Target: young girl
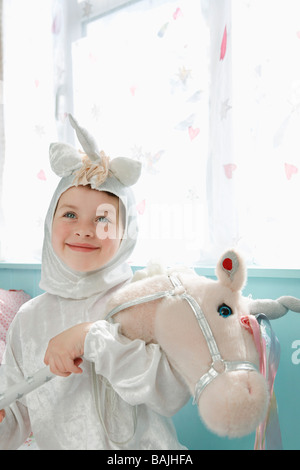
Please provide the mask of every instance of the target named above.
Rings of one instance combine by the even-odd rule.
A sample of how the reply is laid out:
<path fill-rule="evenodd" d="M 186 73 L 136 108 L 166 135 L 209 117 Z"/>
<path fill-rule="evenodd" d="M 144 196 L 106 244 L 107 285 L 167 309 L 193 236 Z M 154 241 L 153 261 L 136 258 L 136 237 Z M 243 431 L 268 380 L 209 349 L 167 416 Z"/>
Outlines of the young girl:
<path fill-rule="evenodd" d="M 183 381 L 170 366 L 164 354 L 156 344 L 147 345 L 141 340 L 131 341 L 119 334 L 118 325 L 104 321 L 106 304 L 114 291 L 131 280 L 131 270 L 126 262 L 134 247 L 137 233 L 134 197 L 129 186 L 136 182 L 140 173 L 139 163 L 122 157 L 109 161 L 103 152 L 99 153 L 92 137 L 70 116 L 70 120 L 86 153 L 84 158 L 73 148 L 65 144 L 51 144 L 50 155 L 52 168 L 62 178 L 54 194 L 46 217 L 42 264 L 41 288 L 46 292 L 23 305 L 12 324 L 7 339 L 7 347 L 1 369 L 1 388 L 8 388 L 48 364 L 57 377 L 0 412 L 0 449 L 17 449 L 33 431 L 38 448 L 45 450 L 100 449 L 184 449 L 178 442 L 170 416 L 177 412 L 188 399 L 189 393 Z"/>

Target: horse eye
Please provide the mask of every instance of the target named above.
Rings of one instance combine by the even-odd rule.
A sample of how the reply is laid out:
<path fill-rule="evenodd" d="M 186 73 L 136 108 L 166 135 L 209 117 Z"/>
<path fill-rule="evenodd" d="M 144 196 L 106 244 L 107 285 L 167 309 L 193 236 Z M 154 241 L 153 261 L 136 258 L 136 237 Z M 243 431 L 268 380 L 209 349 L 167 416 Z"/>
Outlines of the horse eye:
<path fill-rule="evenodd" d="M 219 306 L 218 311 L 221 316 L 225 318 L 229 317 L 233 313 L 231 308 L 225 304 L 223 304 Z"/>

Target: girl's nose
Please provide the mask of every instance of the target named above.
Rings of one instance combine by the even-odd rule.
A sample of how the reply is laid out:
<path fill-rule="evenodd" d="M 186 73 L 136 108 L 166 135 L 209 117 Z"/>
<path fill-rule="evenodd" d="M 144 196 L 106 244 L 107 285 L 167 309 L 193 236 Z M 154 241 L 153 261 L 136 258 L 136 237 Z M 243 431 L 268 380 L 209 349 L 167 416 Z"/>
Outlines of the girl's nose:
<path fill-rule="evenodd" d="M 86 238 L 93 238 L 95 234 L 93 229 L 87 225 L 85 226 L 76 227 L 75 234 L 77 237 Z"/>

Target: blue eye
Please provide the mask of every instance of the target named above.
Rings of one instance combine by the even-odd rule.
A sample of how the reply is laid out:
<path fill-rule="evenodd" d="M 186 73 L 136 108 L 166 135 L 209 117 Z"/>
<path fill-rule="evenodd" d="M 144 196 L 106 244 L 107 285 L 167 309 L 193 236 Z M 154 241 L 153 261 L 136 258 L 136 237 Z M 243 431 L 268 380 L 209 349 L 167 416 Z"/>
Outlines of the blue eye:
<path fill-rule="evenodd" d="M 110 221 L 107 217 L 103 216 L 99 216 L 97 219 L 98 223 L 109 223 Z"/>
<path fill-rule="evenodd" d="M 66 213 L 65 213 L 63 217 L 68 218 L 72 218 L 72 219 L 76 217 L 74 213 L 72 212 L 68 212 Z"/>
<path fill-rule="evenodd" d="M 225 318 L 229 317 L 233 313 L 231 308 L 225 304 L 223 304 L 219 306 L 218 311 L 221 316 Z"/>

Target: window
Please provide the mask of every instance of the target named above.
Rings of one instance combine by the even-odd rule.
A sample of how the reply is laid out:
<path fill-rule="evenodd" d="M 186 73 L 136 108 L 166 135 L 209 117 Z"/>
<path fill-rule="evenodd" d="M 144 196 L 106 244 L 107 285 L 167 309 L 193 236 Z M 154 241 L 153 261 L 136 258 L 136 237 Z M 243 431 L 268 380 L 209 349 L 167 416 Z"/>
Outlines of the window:
<path fill-rule="evenodd" d="M 57 139 L 57 135 L 54 114 L 53 83 L 54 70 L 53 65 L 52 20 L 52 0 L 36 0 L 22 1 L 18 0 L 3 0 L 3 47 L 4 51 L 3 70 L 3 94 L 5 157 L 3 172 L 0 176 L 2 181 L 0 201 L 1 206 L 0 219 L 1 234 L 0 241 L 0 259 L 5 261 L 28 262 L 40 260 L 43 231 L 43 222 L 48 203 L 56 183 L 48 162 L 48 152 L 49 142 Z"/>
<path fill-rule="evenodd" d="M 201 11 L 201 2 L 194 0 L 185 1 L 183 14 L 176 0 L 141 0 L 85 24 L 85 36 L 74 43 L 72 48 L 73 64 L 74 112 L 98 139 L 99 145 L 110 156 L 127 156 L 140 160 L 143 165 L 143 176 L 134 189 L 136 193 L 140 228 L 139 239 L 133 262 L 143 265 L 151 258 L 163 259 L 167 262 L 194 262 L 199 255 L 199 248 L 205 243 L 206 211 L 204 202 L 206 191 L 206 158 L 208 146 L 208 52 L 209 32 Z"/>
<path fill-rule="evenodd" d="M 300 75 L 299 57 L 300 49 L 300 27 L 299 23 L 300 3 L 296 0 L 290 0 L 286 2 L 265 0 L 237 1 L 232 0 L 232 85 L 233 137 L 235 165 L 234 176 L 236 184 L 235 202 L 240 243 L 247 251 L 252 262 L 260 265 L 276 267 L 300 267 L 300 257 L 298 247 L 300 235 L 300 218 L 297 206 L 300 199 L 300 144 L 299 135 Z"/>
<path fill-rule="evenodd" d="M 2 205 L 5 219 L 1 256 L 10 259 L 40 258 L 43 216 L 56 181 L 47 164 L 49 141 L 60 139 L 71 143 L 75 136 L 66 121 L 66 113 L 71 111 L 96 137 L 101 148 L 111 157 L 128 156 L 140 160 L 143 165 L 143 176 L 135 188 L 140 229 L 139 241 L 131 261 L 141 266 L 153 257 L 169 264 L 214 264 L 223 250 L 233 246 L 243 251 L 249 265 L 300 268 L 300 255 L 297 250 L 300 228 L 297 204 L 300 199 L 299 96 L 300 73 L 298 56 L 300 51 L 300 6 L 298 0 L 222 0 L 135 0 L 45 0 L 42 8 L 40 0 L 4 0 L 10 19 L 4 34 L 5 55 L 4 95 L 6 154 Z M 12 33 L 20 30 L 23 39 L 16 47 Z"/>

